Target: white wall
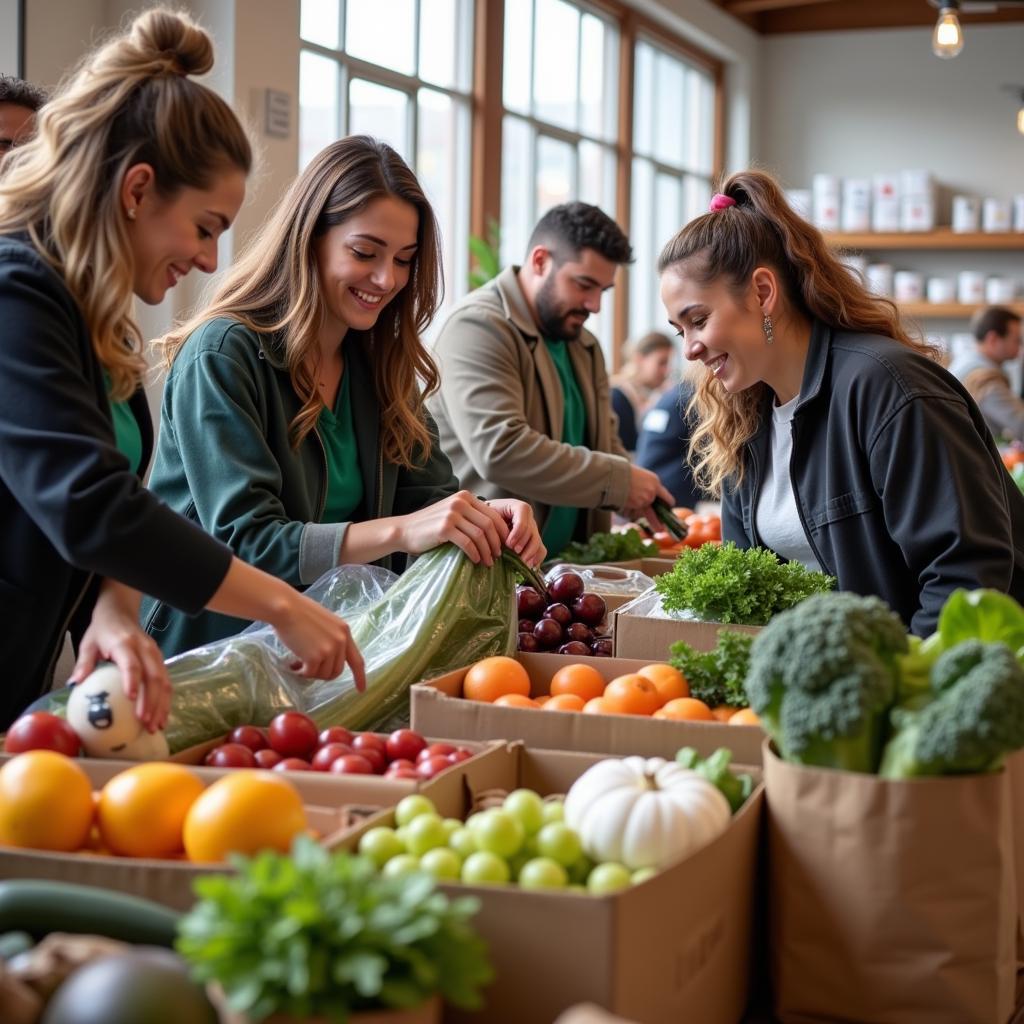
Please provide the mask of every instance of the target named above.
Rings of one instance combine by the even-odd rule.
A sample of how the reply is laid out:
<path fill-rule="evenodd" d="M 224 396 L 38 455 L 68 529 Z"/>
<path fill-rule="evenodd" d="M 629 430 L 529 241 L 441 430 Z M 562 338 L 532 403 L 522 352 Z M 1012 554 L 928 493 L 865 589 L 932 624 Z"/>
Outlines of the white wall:
<path fill-rule="evenodd" d="M 18 66 L 18 48 L 20 32 L 20 25 L 19 8 L 17 0 L 3 0 L 0 4 L 0 73 L 15 76 L 21 72 Z"/>
<path fill-rule="evenodd" d="M 72 4 L 62 0 L 26 0 L 25 21 L 25 64 L 23 77 L 34 84 L 50 90 L 58 83 L 62 76 L 74 66 L 109 26 L 106 17 L 104 0 L 76 0 Z"/>

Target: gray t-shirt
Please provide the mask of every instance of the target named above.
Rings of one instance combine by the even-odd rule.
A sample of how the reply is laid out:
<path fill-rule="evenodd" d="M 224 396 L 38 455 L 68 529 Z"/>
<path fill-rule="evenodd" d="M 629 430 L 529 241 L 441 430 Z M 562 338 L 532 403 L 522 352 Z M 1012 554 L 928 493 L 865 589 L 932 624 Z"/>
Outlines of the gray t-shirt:
<path fill-rule="evenodd" d="M 799 395 L 786 404 L 773 406 L 771 434 L 771 458 L 762 486 L 755 514 L 756 530 L 763 544 L 787 560 L 800 562 L 810 570 L 822 571 L 811 549 L 798 514 L 790 476 L 792 445 L 791 423 L 799 399 Z"/>

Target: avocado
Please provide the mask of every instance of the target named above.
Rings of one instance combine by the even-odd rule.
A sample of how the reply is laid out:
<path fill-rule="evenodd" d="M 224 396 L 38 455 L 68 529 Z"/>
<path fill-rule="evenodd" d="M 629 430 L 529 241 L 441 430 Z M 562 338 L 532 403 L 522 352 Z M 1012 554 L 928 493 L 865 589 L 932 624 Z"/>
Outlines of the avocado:
<path fill-rule="evenodd" d="M 176 953 L 154 947 L 141 947 L 127 953 L 100 958 L 75 970 L 64 982 L 48 1003 L 40 1024 L 217 1024 L 218 1016 L 202 988 L 191 980 L 185 962 Z"/>

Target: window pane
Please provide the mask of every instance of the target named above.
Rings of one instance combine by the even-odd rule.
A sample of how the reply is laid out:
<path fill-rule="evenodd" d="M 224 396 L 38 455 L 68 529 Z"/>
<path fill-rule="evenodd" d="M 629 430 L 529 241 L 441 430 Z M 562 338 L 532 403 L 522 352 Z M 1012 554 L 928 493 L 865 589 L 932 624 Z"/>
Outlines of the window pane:
<path fill-rule="evenodd" d="M 505 116 L 503 125 L 501 212 L 501 256 L 503 265 L 520 264 L 526 255 L 526 246 L 536 218 L 532 200 L 533 169 L 531 164 L 532 132 L 528 124 L 518 118 Z"/>
<path fill-rule="evenodd" d="M 578 199 L 599 206 L 610 216 L 615 217 L 616 209 L 616 170 L 614 149 L 588 141 L 581 141 L 578 148 L 579 172 L 579 186 Z"/>
<path fill-rule="evenodd" d="M 444 86 L 453 87 L 458 84 L 456 70 L 458 32 L 456 25 L 457 0 L 420 0 L 420 39 L 419 74 L 422 79 Z"/>
<path fill-rule="evenodd" d="M 701 173 L 708 174 L 712 173 L 714 156 L 713 150 L 715 123 L 715 98 L 714 83 L 711 77 L 704 73 L 697 73 L 692 86 L 698 97 L 694 105 L 697 113 L 697 119 L 700 126 L 696 143 L 694 169 Z"/>
<path fill-rule="evenodd" d="M 553 206 L 569 201 L 573 197 L 575 181 L 574 164 L 574 149 L 570 144 L 544 136 L 538 136 L 537 148 L 536 208 L 538 217 Z"/>
<path fill-rule="evenodd" d="M 609 93 L 616 76 L 606 73 L 606 37 L 608 33 L 604 22 L 593 15 L 584 14 L 581 25 L 580 66 L 580 132 L 603 138 L 615 138 L 613 123 L 609 124 Z"/>
<path fill-rule="evenodd" d="M 339 97 L 339 66 L 336 61 L 304 51 L 300 55 L 299 126 L 299 169 L 303 169 L 317 152 L 339 137 L 338 101 Z"/>
<path fill-rule="evenodd" d="M 655 248 L 660 249 L 669 238 L 673 236 L 682 223 L 682 181 L 673 175 L 660 173 L 656 175 L 655 188 L 655 209 L 656 213 L 655 230 Z"/>
<path fill-rule="evenodd" d="M 347 0 L 345 50 L 354 57 L 410 75 L 415 73 L 414 0 Z"/>
<path fill-rule="evenodd" d="M 577 128 L 577 71 L 579 24 L 579 11 L 562 0 L 536 0 L 535 66 L 533 70 L 535 113 L 538 118 L 569 129 Z"/>
<path fill-rule="evenodd" d="M 655 262 L 658 252 L 653 230 L 654 198 L 654 178 L 652 166 L 646 159 L 635 159 L 632 166 L 631 227 L 631 241 L 636 259 L 630 268 L 630 296 L 629 331 L 631 337 L 636 338 L 664 320 L 663 316 L 658 319 L 656 305 L 658 298 L 655 276 Z"/>
<path fill-rule="evenodd" d="M 532 59 L 532 0 L 506 0 L 504 24 L 503 97 L 505 108 L 526 114 L 530 113 L 530 90 Z"/>
<path fill-rule="evenodd" d="M 655 64 L 655 80 L 656 125 L 654 143 L 654 155 L 660 160 L 677 166 L 681 166 L 683 151 L 682 112 L 684 108 L 685 82 L 684 67 L 681 62 L 666 54 L 658 53 Z"/>
<path fill-rule="evenodd" d="M 634 147 L 637 152 L 649 155 L 653 154 L 653 142 L 654 132 L 653 121 L 655 112 L 654 95 L 654 75 L 655 51 L 647 44 L 638 42 L 635 52 Z"/>
<path fill-rule="evenodd" d="M 300 38 L 331 48 L 337 48 L 339 44 L 339 9 L 338 0 L 301 0 L 300 27 Z"/>
<path fill-rule="evenodd" d="M 349 90 L 349 117 L 348 128 L 349 134 L 366 134 L 389 144 L 408 162 L 412 162 L 408 150 L 408 119 L 409 97 L 403 92 L 359 79 L 352 79 Z"/>
<path fill-rule="evenodd" d="M 711 185 L 708 180 L 688 175 L 684 182 L 684 208 L 683 223 L 686 223 L 698 216 L 707 212 L 712 193 Z"/>

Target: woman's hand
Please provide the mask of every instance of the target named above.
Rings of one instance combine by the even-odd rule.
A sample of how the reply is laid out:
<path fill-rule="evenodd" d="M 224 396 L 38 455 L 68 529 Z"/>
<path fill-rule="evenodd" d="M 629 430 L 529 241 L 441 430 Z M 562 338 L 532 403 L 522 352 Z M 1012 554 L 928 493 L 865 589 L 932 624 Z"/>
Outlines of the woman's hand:
<path fill-rule="evenodd" d="M 527 565 L 534 567 L 540 564 L 547 553 L 535 520 L 532 507 L 528 502 L 514 499 L 494 499 L 487 502 L 490 507 L 498 512 L 509 525 L 510 530 L 505 542 L 506 546 L 517 553 Z"/>
<path fill-rule="evenodd" d="M 134 702 L 136 715 L 151 733 L 164 728 L 168 719 L 172 688 L 161 653 L 155 642 L 141 628 L 138 621 L 141 593 L 107 578 L 103 584 L 88 627 L 79 646 L 78 656 L 71 678 L 71 682 L 81 682 L 92 672 L 99 660 L 112 661 L 120 671 L 126 696 Z"/>
<path fill-rule="evenodd" d="M 361 692 L 366 690 L 364 659 L 352 639 L 348 624 L 342 619 L 319 604 L 288 587 L 289 596 L 280 612 L 268 620 L 280 639 L 298 659 L 290 668 L 309 678 L 330 680 L 340 675 L 347 664 L 351 668 L 357 690 Z"/>
<path fill-rule="evenodd" d="M 455 543 L 475 564 L 493 566 L 509 536 L 509 527 L 501 512 L 464 490 L 445 499 L 397 519 L 399 539 L 398 550 L 418 555 L 445 542 Z"/>

